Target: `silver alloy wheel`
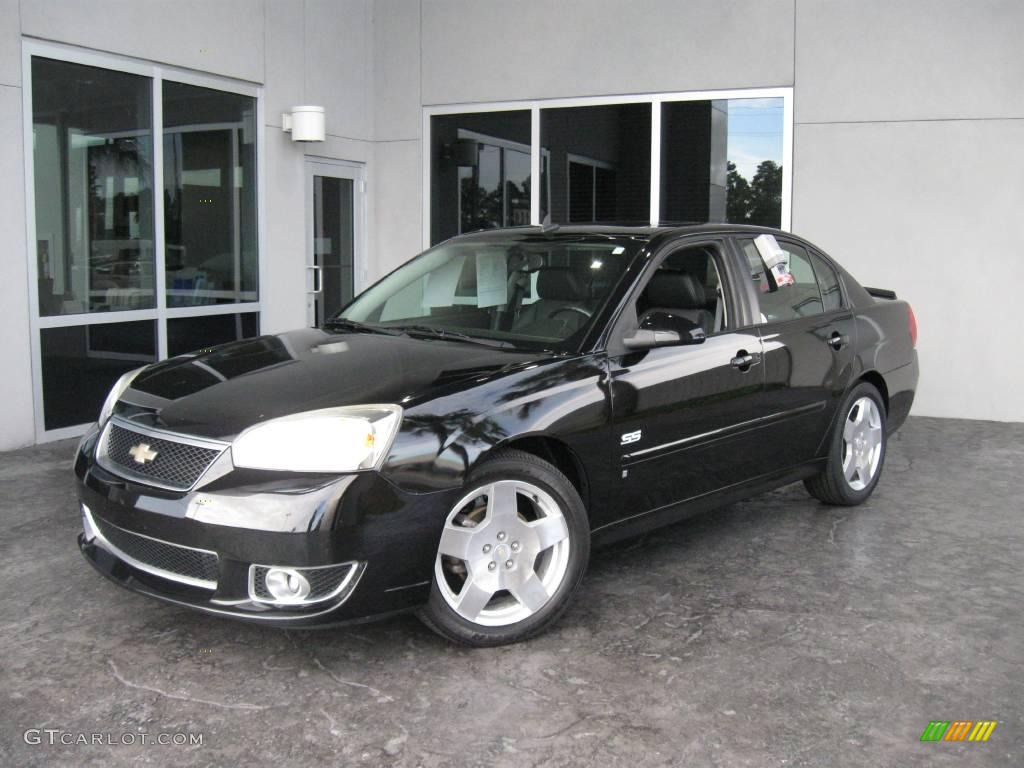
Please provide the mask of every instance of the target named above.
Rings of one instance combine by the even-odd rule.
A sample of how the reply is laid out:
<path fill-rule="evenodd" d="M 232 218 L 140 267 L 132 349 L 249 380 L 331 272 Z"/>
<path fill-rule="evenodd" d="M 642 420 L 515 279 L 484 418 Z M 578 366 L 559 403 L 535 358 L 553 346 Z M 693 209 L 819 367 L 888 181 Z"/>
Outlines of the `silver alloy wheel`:
<path fill-rule="evenodd" d="M 525 620 L 547 604 L 564 580 L 569 561 L 570 543 L 568 524 L 559 505 L 549 493 L 525 481 L 508 480 L 489 483 L 473 490 L 457 503 L 445 522 L 435 563 L 435 575 L 440 592 L 450 607 L 462 618 L 482 626 L 506 626 Z"/>
<path fill-rule="evenodd" d="M 861 397 L 854 402 L 848 414 L 844 426 L 842 463 L 843 471 L 847 484 L 855 491 L 864 490 L 877 473 L 881 461 L 883 436 L 881 415 L 875 401 L 868 397 Z"/>

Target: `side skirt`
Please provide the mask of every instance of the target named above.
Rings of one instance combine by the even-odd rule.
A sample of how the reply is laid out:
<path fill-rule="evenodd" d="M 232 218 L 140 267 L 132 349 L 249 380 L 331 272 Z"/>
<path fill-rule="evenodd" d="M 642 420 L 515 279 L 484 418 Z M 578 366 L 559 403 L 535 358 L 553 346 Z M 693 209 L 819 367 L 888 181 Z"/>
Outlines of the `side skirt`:
<path fill-rule="evenodd" d="M 593 546 L 601 547 L 675 523 L 695 515 L 739 501 L 764 492 L 802 480 L 815 474 L 823 468 L 826 459 L 817 460 L 758 477 L 681 502 L 634 515 L 602 526 L 592 531 Z"/>

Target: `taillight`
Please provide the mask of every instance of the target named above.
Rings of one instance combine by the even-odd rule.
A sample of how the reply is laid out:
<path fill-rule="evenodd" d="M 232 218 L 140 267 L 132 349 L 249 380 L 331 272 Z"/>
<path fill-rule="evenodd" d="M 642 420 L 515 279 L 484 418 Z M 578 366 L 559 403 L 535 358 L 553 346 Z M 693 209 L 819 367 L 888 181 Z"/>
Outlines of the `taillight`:
<path fill-rule="evenodd" d="M 916 348 L 916 346 L 918 333 L 916 317 L 912 308 L 908 303 L 907 307 L 909 332 L 913 347 Z"/>

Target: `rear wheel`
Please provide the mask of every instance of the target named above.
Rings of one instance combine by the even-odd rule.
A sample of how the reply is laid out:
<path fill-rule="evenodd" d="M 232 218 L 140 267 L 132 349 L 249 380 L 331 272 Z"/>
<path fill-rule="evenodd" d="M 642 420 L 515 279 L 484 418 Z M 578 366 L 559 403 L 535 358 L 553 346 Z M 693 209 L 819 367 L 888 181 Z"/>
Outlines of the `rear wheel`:
<path fill-rule="evenodd" d="M 839 411 L 841 419 L 833 430 L 828 461 L 825 467 L 819 474 L 804 481 L 809 494 L 827 504 L 849 506 L 860 504 L 869 498 L 878 482 L 882 471 L 886 449 L 885 422 L 885 406 L 878 391 L 871 383 L 863 382 L 847 394 Z"/>
<path fill-rule="evenodd" d="M 427 625 L 450 640 L 474 646 L 490 646 L 520 641 L 543 631 L 561 616 L 579 585 L 589 557 L 590 539 L 589 526 L 583 503 L 572 484 L 555 467 L 528 453 L 511 450 L 496 455 L 472 474 L 465 494 L 454 506 L 444 524 L 435 561 L 434 578 L 429 602 L 419 615 Z"/>

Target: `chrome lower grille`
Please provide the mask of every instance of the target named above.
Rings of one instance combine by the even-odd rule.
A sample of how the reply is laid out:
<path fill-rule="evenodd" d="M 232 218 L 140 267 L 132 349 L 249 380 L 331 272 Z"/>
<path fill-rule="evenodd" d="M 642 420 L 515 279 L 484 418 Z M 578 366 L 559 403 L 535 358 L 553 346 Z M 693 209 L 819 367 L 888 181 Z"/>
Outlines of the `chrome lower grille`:
<path fill-rule="evenodd" d="M 120 528 L 94 515 L 87 508 L 82 511 L 85 517 L 87 534 L 90 528 L 114 554 L 139 569 L 170 580 L 213 590 L 217 588 L 218 568 L 218 555 L 211 551 L 174 544 Z"/>
<path fill-rule="evenodd" d="M 191 489 L 226 448 L 224 444 L 141 428 L 114 420 L 109 423 L 100 444 L 98 459 L 109 470 L 158 487 L 183 491 Z"/>

